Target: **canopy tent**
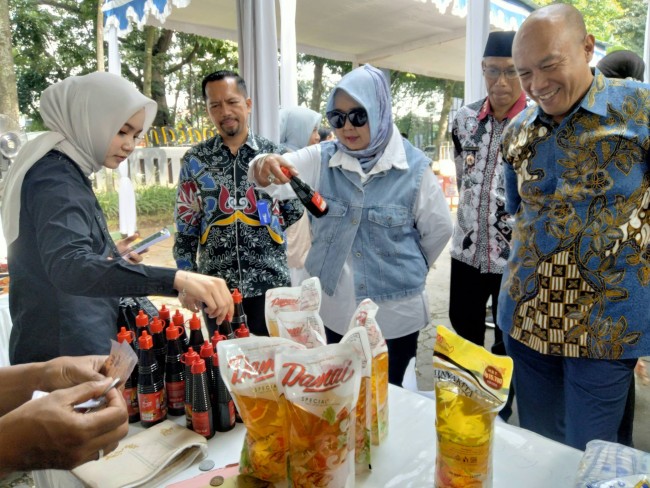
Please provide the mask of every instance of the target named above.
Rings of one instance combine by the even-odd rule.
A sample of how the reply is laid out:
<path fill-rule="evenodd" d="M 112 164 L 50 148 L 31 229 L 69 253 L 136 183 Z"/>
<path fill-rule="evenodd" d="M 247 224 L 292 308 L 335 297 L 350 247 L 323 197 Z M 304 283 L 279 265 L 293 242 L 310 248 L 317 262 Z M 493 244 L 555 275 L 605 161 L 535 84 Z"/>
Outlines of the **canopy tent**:
<path fill-rule="evenodd" d="M 295 34 L 297 51 L 336 60 L 350 61 L 357 65 L 370 63 L 378 67 L 461 81 L 465 79 L 466 25 L 469 0 L 330 0 L 323 2 L 302 0 L 295 7 Z M 115 25 L 122 33 L 130 28 L 129 18 L 139 24 L 163 25 L 168 29 L 222 39 L 237 41 L 237 1 L 231 0 L 119 0 L 106 2 L 106 26 Z M 489 5 L 489 17 L 492 28 L 502 30 L 516 30 L 532 9 L 528 2 L 517 0 L 473 0 L 473 4 Z M 247 0 L 250 6 L 260 0 Z M 284 9 L 284 2 L 278 0 L 278 4 Z"/>

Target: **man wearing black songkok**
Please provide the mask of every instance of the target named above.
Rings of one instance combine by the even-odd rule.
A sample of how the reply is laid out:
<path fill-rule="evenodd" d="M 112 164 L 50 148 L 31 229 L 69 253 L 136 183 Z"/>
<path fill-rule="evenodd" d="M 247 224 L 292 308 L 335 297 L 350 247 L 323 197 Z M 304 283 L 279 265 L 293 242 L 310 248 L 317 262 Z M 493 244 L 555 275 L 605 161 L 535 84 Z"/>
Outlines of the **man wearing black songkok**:
<path fill-rule="evenodd" d="M 485 322 L 487 300 L 492 298 L 492 313 L 495 325 L 495 343 L 491 350 L 497 354 L 505 354 L 501 331 L 496 325 L 497 305 L 502 273 L 510 252 L 509 244 L 511 232 L 508 222 L 509 216 L 504 209 L 505 197 L 500 146 L 501 134 L 511 119 L 527 105 L 512 58 L 511 50 L 515 32 L 491 32 L 488 37 L 482 61 L 483 72 L 488 96 L 462 107 L 453 121 L 452 139 L 454 144 L 459 200 L 456 223 L 451 244 L 451 274 L 449 316 L 453 327 L 458 334 L 483 347 L 486 327 Z M 511 411 L 509 405 L 499 414 L 506 420 Z"/>

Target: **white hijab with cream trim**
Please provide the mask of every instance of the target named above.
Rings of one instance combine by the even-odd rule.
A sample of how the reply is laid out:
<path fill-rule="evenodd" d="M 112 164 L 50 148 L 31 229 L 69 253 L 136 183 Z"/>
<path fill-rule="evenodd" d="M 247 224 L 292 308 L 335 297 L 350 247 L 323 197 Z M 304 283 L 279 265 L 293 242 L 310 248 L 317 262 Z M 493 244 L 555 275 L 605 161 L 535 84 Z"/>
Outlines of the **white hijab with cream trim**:
<path fill-rule="evenodd" d="M 95 72 L 87 75 L 70 77 L 49 87 L 41 95 L 40 112 L 46 127 L 51 130 L 24 144 L 7 174 L 2 205 L 2 224 L 8 246 L 18 237 L 22 182 L 30 168 L 52 149 L 59 150 L 71 158 L 87 176 L 103 168 L 107 152 L 113 138 L 130 118 L 141 109 L 145 108 L 145 119 L 143 133 L 148 130 L 156 115 L 157 103 L 143 95 L 128 81 L 117 75 L 104 72 Z"/>

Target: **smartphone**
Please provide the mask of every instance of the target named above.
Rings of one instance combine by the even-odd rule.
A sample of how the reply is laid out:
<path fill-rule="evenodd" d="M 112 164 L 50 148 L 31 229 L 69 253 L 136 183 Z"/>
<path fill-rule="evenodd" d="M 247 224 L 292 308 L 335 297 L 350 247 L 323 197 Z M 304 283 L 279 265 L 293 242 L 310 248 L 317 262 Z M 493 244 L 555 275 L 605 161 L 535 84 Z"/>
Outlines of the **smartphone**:
<path fill-rule="evenodd" d="M 127 256 L 131 252 L 140 253 L 144 251 L 153 245 L 157 243 L 170 237 L 171 235 L 170 231 L 166 228 L 164 228 L 151 235 L 132 244 L 121 256 L 123 257 Z"/>

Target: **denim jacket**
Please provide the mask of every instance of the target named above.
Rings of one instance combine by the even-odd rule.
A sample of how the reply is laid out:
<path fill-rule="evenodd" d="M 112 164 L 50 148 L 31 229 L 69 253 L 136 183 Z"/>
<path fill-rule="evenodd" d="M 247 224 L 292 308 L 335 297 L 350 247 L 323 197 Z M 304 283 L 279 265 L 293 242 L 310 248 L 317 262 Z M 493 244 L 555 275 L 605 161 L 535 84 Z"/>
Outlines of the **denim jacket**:
<path fill-rule="evenodd" d="M 352 256 L 353 261 L 355 294 L 358 301 L 367 298 L 379 301 L 409 296 L 422 292 L 428 270 L 428 264 L 419 243 L 420 238 L 415 225 L 414 210 L 424 171 L 428 169 L 428 161 L 425 156 L 405 142 L 404 148 L 409 166 L 407 170 L 391 169 L 387 172 L 374 175 L 363 185 L 358 174 L 354 174 L 339 167 L 331 167 L 327 164 L 336 151 L 334 143 L 321 144 L 321 164 L 319 191 L 330 207 L 327 216 L 311 220 L 313 237 L 312 244 L 305 266 L 311 276 L 319 276 L 323 290 L 332 296 L 347 257 Z"/>

